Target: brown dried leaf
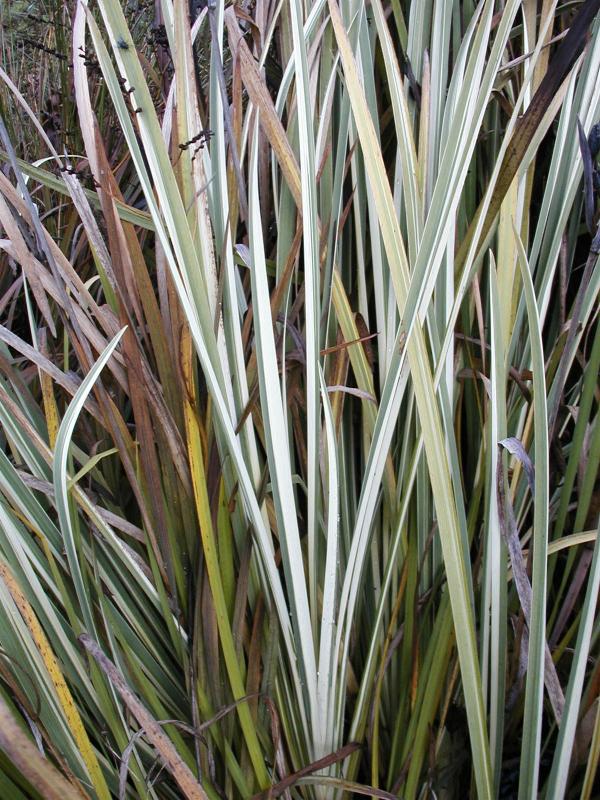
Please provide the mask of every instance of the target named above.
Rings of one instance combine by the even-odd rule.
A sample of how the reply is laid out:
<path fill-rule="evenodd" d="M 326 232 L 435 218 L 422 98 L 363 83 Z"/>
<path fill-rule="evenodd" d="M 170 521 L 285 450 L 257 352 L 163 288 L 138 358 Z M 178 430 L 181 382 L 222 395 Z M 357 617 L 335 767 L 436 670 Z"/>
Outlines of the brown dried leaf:
<path fill-rule="evenodd" d="M 178 784 L 184 796 L 190 800 L 208 800 L 208 796 L 189 768 L 176 750 L 170 739 L 166 736 L 158 722 L 152 717 L 127 684 L 123 676 L 115 666 L 106 656 L 95 641 L 87 634 L 81 634 L 79 640 L 96 661 L 120 695 L 129 710 L 144 730 L 148 739 L 156 749 L 164 762 L 166 767 Z"/>

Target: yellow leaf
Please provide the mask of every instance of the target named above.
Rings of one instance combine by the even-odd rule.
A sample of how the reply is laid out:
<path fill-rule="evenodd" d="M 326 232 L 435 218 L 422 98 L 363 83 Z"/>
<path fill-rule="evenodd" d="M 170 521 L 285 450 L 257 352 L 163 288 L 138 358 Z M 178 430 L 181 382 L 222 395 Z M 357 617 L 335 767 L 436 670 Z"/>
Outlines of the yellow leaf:
<path fill-rule="evenodd" d="M 0 575 L 11 595 L 29 630 L 43 660 L 51 680 L 54 686 L 68 724 L 84 761 L 97 794 L 100 800 L 111 800 L 111 795 L 75 703 L 64 679 L 60 666 L 48 641 L 30 604 L 26 598 L 7 564 L 0 560 Z"/>

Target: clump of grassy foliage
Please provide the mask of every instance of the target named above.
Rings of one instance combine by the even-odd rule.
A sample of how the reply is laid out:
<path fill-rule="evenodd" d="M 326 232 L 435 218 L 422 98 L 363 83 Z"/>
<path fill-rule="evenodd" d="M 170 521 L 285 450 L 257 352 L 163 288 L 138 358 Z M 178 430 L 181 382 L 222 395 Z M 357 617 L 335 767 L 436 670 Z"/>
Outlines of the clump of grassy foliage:
<path fill-rule="evenodd" d="M 600 440 L 598 262 L 600 2 L 332 0 L 238 3 L 36 0 L 0 6 L 0 143 L 0 796 L 10 798 L 343 797 L 591 797 L 600 748 L 597 596 L 600 579 L 598 517 Z"/>

